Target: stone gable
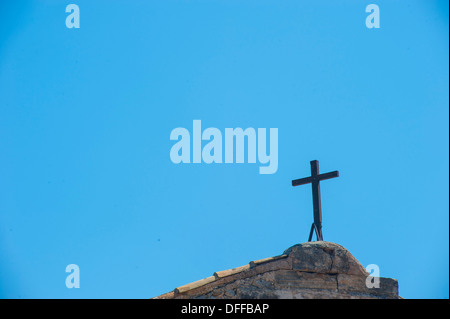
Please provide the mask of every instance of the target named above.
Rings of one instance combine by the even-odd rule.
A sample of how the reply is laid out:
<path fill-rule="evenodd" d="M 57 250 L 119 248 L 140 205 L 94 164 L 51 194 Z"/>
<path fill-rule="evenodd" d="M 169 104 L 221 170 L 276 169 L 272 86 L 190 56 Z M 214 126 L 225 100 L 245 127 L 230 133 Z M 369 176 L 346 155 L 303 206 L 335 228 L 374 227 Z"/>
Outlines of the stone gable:
<path fill-rule="evenodd" d="M 179 287 L 168 293 L 155 297 L 155 299 L 328 299 L 332 298 L 342 299 L 346 298 L 355 299 L 398 299 L 398 280 L 387 278 L 380 278 L 380 288 L 366 288 L 366 280 L 369 275 L 365 269 L 348 250 L 337 244 L 329 242 L 319 241 L 300 244 L 290 247 L 281 255 L 264 259 L 253 261 L 246 265 L 232 269 L 216 272 L 210 277 Z"/>

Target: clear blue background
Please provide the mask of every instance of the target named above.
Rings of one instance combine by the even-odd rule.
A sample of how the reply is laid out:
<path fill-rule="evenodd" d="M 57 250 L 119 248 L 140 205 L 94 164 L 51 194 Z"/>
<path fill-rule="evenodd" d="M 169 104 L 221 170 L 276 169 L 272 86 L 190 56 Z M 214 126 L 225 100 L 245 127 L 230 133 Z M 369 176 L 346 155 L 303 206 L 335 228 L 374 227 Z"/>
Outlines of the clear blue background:
<path fill-rule="evenodd" d="M 381 29 L 368 29 L 365 25 L 367 1 L 181 1 L 79 1 L 81 29 L 66 29 L 66 1 L 0 1 L 0 296 L 6 298 L 150 298 L 222 270 L 246 264 L 252 260 L 278 255 L 294 244 L 306 241 L 313 218 L 310 186 L 291 187 L 291 179 L 310 176 L 309 160 L 319 159 L 321 172 L 339 170 L 341 177 L 321 183 L 325 239 L 345 246 L 363 265 L 379 264 L 382 277 L 398 278 L 401 296 L 408 298 L 449 298 L 449 187 L 448 1 L 373 1 L 380 6 Z M 275 175 L 258 175 L 258 164 L 202 164 L 174 165 L 170 160 L 170 131 L 178 126 L 192 130 L 192 120 L 201 119 L 203 127 L 279 128 L 279 169 Z M 79 264 L 81 275 L 81 289 L 66 289 L 66 265 Z"/>

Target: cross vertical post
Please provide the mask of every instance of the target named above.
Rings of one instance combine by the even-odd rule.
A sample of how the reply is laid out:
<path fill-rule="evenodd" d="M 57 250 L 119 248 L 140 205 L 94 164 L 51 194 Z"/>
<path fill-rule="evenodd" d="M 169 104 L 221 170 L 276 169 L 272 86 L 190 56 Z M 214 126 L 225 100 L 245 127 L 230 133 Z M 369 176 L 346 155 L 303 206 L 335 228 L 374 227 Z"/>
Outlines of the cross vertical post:
<path fill-rule="evenodd" d="M 313 202 L 314 218 L 314 223 L 316 227 L 317 241 L 323 241 L 322 230 L 322 212 L 321 205 L 320 184 L 320 180 L 318 179 L 319 173 L 319 167 L 318 162 L 319 161 L 315 160 L 310 162 L 311 167 L 312 187 Z"/>

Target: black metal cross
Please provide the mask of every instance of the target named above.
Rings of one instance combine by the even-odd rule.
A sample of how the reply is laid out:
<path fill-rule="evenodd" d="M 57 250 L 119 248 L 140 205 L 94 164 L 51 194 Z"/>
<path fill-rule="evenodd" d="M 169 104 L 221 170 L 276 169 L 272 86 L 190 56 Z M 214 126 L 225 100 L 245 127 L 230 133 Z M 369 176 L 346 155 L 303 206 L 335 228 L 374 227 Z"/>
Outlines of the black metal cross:
<path fill-rule="evenodd" d="M 313 202 L 314 216 L 314 223 L 312 224 L 308 241 L 311 241 L 314 229 L 317 236 L 317 241 L 323 241 L 322 228 L 322 213 L 321 208 L 320 185 L 320 181 L 337 177 L 339 177 L 339 171 L 328 172 L 330 173 L 319 174 L 319 165 L 317 160 L 310 161 L 311 169 L 311 176 L 302 179 L 292 180 L 292 186 L 297 186 L 306 184 L 311 183 L 312 185 Z"/>

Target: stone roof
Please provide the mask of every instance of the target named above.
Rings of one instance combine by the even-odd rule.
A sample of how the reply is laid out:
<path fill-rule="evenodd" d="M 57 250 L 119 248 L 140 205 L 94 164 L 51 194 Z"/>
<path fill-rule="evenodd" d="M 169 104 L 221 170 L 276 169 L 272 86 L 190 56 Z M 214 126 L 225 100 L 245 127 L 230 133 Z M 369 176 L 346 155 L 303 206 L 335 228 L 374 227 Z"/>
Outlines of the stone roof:
<path fill-rule="evenodd" d="M 365 269 L 348 250 L 338 244 L 322 241 L 294 245 L 278 256 L 252 261 L 248 264 L 235 268 L 216 272 L 211 276 L 176 288 L 172 291 L 154 298 L 154 299 L 239 298 L 251 299 L 262 298 L 280 298 L 284 299 L 293 298 L 398 298 L 398 285 L 397 280 L 388 278 L 380 278 L 380 288 L 366 288 L 366 279 L 369 275 Z"/>

